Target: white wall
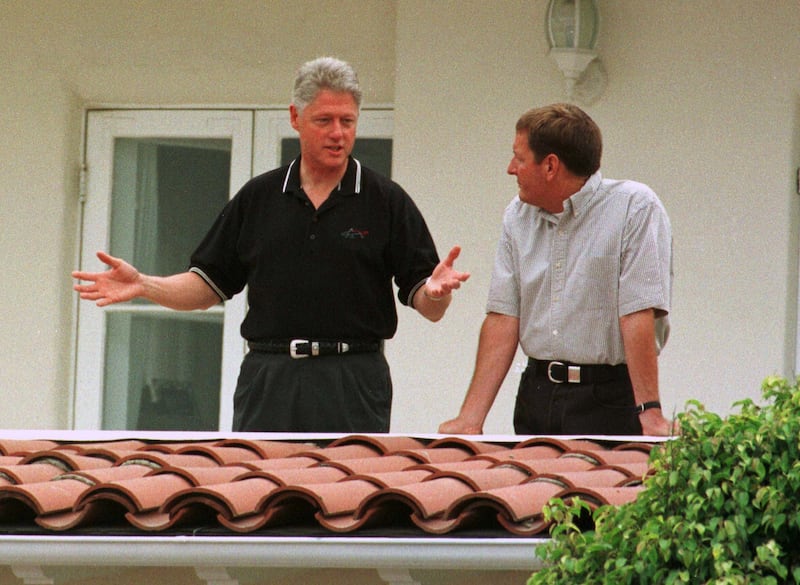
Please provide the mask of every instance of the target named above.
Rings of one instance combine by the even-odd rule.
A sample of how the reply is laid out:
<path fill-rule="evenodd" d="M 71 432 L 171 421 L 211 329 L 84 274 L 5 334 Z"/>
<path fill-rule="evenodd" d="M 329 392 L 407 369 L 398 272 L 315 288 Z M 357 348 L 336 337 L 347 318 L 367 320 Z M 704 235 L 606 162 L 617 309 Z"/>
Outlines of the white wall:
<path fill-rule="evenodd" d="M 613 175 L 634 175 L 656 188 L 672 217 L 675 241 L 674 336 L 663 355 L 663 391 L 679 409 L 688 398 L 700 399 L 713 410 L 725 410 L 744 396 L 760 397 L 760 381 L 769 374 L 793 375 L 798 263 L 796 170 L 800 162 L 800 66 L 800 36 L 798 30 L 800 3 L 790 0 L 767 3 L 711 1 L 695 2 L 641 3 L 633 1 L 604 3 L 608 27 L 603 43 L 611 81 L 607 97 L 593 111 L 606 132 L 606 169 Z"/>
<path fill-rule="evenodd" d="M 444 321 L 433 326 L 404 308 L 397 338 L 388 347 L 395 384 L 394 432 L 433 432 L 440 421 L 455 414 L 469 380 L 502 211 L 516 190 L 513 180 L 505 175 L 516 118 L 527 108 L 563 99 L 563 79 L 546 54 L 542 20 L 547 0 L 385 0 L 279 2 L 194 0 L 125 2 L 90 0 L 75 2 L 14 0 L 4 3 L 0 29 L 0 89 L 3 172 L 0 176 L 4 286 L 0 287 L 0 333 L 5 341 L 0 357 L 0 401 L 0 428 L 67 428 L 73 295 L 69 276 L 75 251 L 77 182 L 83 108 L 91 104 L 286 104 L 294 68 L 306 59 L 329 52 L 350 60 L 359 68 L 370 103 L 394 102 L 396 109 L 395 174 L 425 212 L 442 254 L 456 242 L 465 248 L 458 265 L 473 272 Z M 601 98 L 586 108 L 605 132 L 604 174 L 648 182 L 661 196 L 672 218 L 675 237 L 674 333 L 662 357 L 662 398 L 668 409 L 680 409 L 689 397 L 704 401 L 712 410 L 727 411 L 736 399 L 759 396 L 759 383 L 767 374 L 793 374 L 796 322 L 799 199 L 794 190 L 795 169 L 800 163 L 800 34 L 800 5 L 794 0 L 754 3 L 748 0 L 600 1 L 602 24 L 599 51 L 608 74 L 608 87 Z M 511 433 L 510 414 L 518 373 L 511 372 L 485 431 Z"/>
<path fill-rule="evenodd" d="M 60 81 L 40 72 L 20 69 L 11 71 L 0 68 L 0 101 L 3 111 L 0 120 L 2 171 L 0 175 L 0 246 L 2 250 L 0 298 L 0 337 L 3 341 L 0 358 L 0 427 L 31 428 L 63 428 L 69 407 L 68 401 L 71 316 L 71 297 L 66 289 L 69 283 L 64 271 L 73 261 L 77 202 L 78 161 L 76 156 L 80 141 L 80 109 L 74 96 Z"/>

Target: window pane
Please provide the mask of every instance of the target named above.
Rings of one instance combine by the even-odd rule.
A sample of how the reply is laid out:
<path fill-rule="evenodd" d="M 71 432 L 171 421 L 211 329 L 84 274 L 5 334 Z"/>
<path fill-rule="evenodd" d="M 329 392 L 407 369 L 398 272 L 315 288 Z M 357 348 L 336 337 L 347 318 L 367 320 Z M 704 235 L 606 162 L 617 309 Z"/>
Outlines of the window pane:
<path fill-rule="evenodd" d="M 218 421 L 220 368 L 222 349 L 222 319 L 202 314 L 184 314 L 162 311 L 151 314 L 120 311 L 108 314 L 103 427 L 109 429 L 165 430 L 216 430 Z"/>
<path fill-rule="evenodd" d="M 110 249 L 112 255 L 132 259 L 132 263 L 145 273 L 156 274 L 171 274 L 186 270 L 189 256 L 228 200 L 231 157 L 231 140 L 203 139 L 182 140 L 117 138 L 115 142 Z"/>
<path fill-rule="evenodd" d="M 221 311 L 199 314 L 167 311 L 141 300 L 114 307 L 107 316 L 103 403 L 103 429 L 215 430 L 218 424 L 222 345 L 223 315 Z M 228 200 L 231 157 L 231 139 L 212 139 L 115 138 L 111 205 L 110 254 L 128 260 L 143 273 L 165 275 L 186 271 L 191 254 Z"/>

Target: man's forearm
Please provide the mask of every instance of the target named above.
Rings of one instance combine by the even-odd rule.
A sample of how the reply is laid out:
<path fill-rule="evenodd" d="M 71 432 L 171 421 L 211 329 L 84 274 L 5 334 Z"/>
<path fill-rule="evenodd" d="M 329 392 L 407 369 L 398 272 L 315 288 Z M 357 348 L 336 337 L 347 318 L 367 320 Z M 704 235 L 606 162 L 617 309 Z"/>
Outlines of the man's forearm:
<path fill-rule="evenodd" d="M 641 405 L 660 401 L 658 374 L 658 357 L 655 338 L 655 312 L 650 309 L 623 316 L 620 320 L 620 324 L 630 378 L 633 388 L 635 405 Z M 669 435 L 675 432 L 674 426 L 663 415 L 663 410 L 659 407 L 641 411 L 638 416 L 644 435 Z"/>
<path fill-rule="evenodd" d="M 195 310 L 206 309 L 218 304 L 221 300 L 199 275 L 191 272 L 186 272 L 164 277 L 142 275 L 143 298 L 168 308 L 179 310 Z"/>
<path fill-rule="evenodd" d="M 519 319 L 510 316 L 490 313 L 485 319 L 481 329 L 474 373 L 458 417 L 473 426 L 481 428 L 513 361 L 519 338 Z"/>
<path fill-rule="evenodd" d="M 659 400 L 657 353 L 655 339 L 655 318 L 653 310 L 646 310 L 623 316 L 620 320 L 620 324 L 628 369 L 634 391 L 634 397 L 637 404 Z"/>

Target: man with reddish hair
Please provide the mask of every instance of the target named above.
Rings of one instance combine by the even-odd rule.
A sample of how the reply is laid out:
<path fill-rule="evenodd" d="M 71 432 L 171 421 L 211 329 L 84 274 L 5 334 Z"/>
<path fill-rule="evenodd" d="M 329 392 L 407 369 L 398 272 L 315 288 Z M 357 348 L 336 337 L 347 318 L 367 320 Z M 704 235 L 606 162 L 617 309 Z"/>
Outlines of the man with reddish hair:
<path fill-rule="evenodd" d="M 599 171 L 603 142 L 599 128 L 587 114 L 574 105 L 557 104 L 525 112 L 517 123 L 512 158 L 506 171 L 517 178 L 519 193 L 505 211 L 473 376 L 458 417 L 442 424 L 438 431 L 445 434 L 482 433 L 484 422 L 520 344 L 529 361 L 520 381 L 514 412 L 514 429 L 519 434 L 668 435 L 672 430 L 660 407 L 657 357 L 668 336 L 672 278 L 672 240 L 670 223 L 663 205 L 652 190 L 639 182 L 604 179 Z"/>

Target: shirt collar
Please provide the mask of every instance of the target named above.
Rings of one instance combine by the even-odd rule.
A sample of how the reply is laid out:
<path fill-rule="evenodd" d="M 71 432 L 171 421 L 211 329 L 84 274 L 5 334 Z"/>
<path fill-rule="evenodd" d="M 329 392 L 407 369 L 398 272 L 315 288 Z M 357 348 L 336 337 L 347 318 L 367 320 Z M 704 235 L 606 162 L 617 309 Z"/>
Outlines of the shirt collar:
<path fill-rule="evenodd" d="M 585 207 L 590 198 L 596 193 L 602 180 L 601 171 L 597 170 L 594 174 L 590 176 L 578 192 L 575 193 L 565 201 L 565 211 L 569 210 L 573 216 L 577 217 Z"/>
<path fill-rule="evenodd" d="M 343 195 L 350 194 L 356 194 L 361 192 L 362 174 L 361 162 L 350 155 L 347 169 L 335 191 Z M 294 192 L 301 190 L 300 177 L 300 155 L 289 164 L 287 169 L 283 184 L 283 193 Z"/>

